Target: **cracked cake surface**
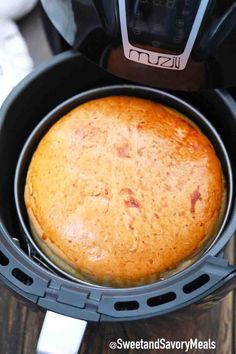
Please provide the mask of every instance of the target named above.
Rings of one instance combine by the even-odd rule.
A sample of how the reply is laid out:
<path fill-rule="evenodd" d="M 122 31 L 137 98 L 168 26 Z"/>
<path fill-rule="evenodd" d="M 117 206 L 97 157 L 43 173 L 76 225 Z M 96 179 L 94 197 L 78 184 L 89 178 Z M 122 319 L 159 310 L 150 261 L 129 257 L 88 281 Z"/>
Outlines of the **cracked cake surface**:
<path fill-rule="evenodd" d="M 39 246 L 59 266 L 75 276 L 101 285 L 122 286 L 134 286 L 152 282 L 159 278 L 161 274 L 176 267 L 181 262 L 189 258 L 216 232 L 219 222 L 225 188 L 221 165 L 212 145 L 204 134 L 185 117 L 173 109 L 145 99 L 125 96 L 112 96 L 90 101 L 81 105 L 67 114 L 54 124 L 40 142 L 32 158 L 28 171 L 25 188 L 25 203 L 34 237 Z"/>

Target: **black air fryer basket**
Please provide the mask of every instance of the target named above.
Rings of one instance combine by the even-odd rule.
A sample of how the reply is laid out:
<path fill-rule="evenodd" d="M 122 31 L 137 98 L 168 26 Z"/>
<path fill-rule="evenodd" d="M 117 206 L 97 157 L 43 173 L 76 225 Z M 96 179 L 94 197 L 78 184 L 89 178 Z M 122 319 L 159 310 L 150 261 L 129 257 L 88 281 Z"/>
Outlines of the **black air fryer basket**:
<path fill-rule="evenodd" d="M 236 104 L 227 91 L 219 90 L 197 93 L 170 93 L 182 100 L 205 116 L 216 130 L 225 147 L 229 157 L 229 164 L 232 175 L 228 173 L 228 183 L 232 186 L 232 201 L 224 227 L 214 243 L 193 264 L 176 274 L 164 280 L 148 285 L 133 288 L 121 289 L 100 287 L 70 279 L 59 272 L 43 257 L 39 250 L 26 241 L 25 230 L 21 227 L 14 201 L 14 179 L 17 163 L 25 142 L 33 130 L 46 115 L 60 104 L 74 96 L 85 91 L 105 86 L 129 84 L 106 73 L 77 53 L 69 51 L 55 57 L 29 75 L 25 80 L 16 87 L 7 99 L 1 109 L 0 118 L 0 161 L 1 165 L 0 192 L 1 201 L 0 206 L 0 277 L 6 284 L 25 299 L 30 301 L 42 308 L 67 316 L 87 321 L 119 321 L 139 319 L 156 316 L 177 310 L 194 303 L 198 303 L 207 299 L 222 296 L 236 285 L 236 266 L 231 265 L 223 256 L 224 247 L 235 232 L 236 222 L 235 192 L 233 188 L 236 184 L 235 178 L 236 170 L 236 146 L 235 142 L 236 132 Z M 56 112 L 51 123 L 60 117 L 56 114 L 62 114 L 71 109 L 78 101 L 71 100 Z M 22 186 L 24 177 L 18 179 L 19 200 L 22 196 Z M 133 83 L 134 94 L 138 92 Z M 152 98 L 152 89 L 147 89 Z M 90 98 L 94 97 L 91 90 Z"/>

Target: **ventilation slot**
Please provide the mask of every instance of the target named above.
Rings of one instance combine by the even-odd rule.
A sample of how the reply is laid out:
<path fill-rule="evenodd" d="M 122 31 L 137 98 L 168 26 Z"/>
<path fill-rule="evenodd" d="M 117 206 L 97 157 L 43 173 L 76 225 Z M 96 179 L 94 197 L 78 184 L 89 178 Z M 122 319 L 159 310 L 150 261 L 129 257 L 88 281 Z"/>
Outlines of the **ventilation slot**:
<path fill-rule="evenodd" d="M 176 299 L 176 294 L 174 292 L 170 292 L 168 293 L 154 297 L 148 299 L 147 302 L 148 306 L 153 307 L 162 305 L 170 302 Z"/>
<path fill-rule="evenodd" d="M 33 283 L 33 279 L 22 271 L 20 269 L 16 268 L 14 270 L 13 268 L 12 274 L 14 277 L 24 284 L 28 286 L 29 286 Z"/>
<path fill-rule="evenodd" d="M 9 264 L 9 260 L 2 252 L 1 250 L 0 252 L 0 265 L 3 266 L 7 266 Z"/>
<path fill-rule="evenodd" d="M 193 281 L 187 284 L 183 287 L 183 292 L 187 294 L 191 293 L 196 290 L 200 288 L 204 285 L 208 283 L 210 279 L 209 275 L 205 274 L 204 274 L 197 278 Z"/>
<path fill-rule="evenodd" d="M 137 310 L 139 307 L 139 303 L 136 301 L 129 301 L 125 302 L 116 302 L 114 305 L 115 310 L 120 311 L 128 311 Z"/>

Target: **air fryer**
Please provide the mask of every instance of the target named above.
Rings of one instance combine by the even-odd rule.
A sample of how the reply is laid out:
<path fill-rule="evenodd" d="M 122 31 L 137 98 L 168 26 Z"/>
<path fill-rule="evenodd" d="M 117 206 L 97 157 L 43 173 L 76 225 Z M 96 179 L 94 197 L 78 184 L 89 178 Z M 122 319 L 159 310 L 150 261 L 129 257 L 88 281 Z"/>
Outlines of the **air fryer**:
<path fill-rule="evenodd" d="M 42 0 L 43 6 L 60 34 L 53 29 L 53 37 L 65 45 L 65 40 L 74 48 L 56 56 L 35 70 L 14 89 L 1 108 L 0 145 L 0 160 L 4 170 L 0 182 L 0 217 L 1 221 L 0 266 L 1 279 L 11 288 L 26 300 L 47 311 L 38 346 L 38 353 L 56 353 L 63 348 L 64 353 L 77 353 L 87 321 L 126 321 L 150 318 L 186 308 L 200 307 L 208 302 L 221 298 L 236 286 L 236 267 L 224 259 L 224 248 L 236 230 L 235 170 L 236 103 L 227 90 L 223 88 L 235 84 L 234 57 L 235 52 L 234 1 L 226 1 L 220 4 L 215 1 L 172 1 L 162 0 L 124 1 Z M 227 177 L 228 193 L 227 213 L 221 231 L 209 248 L 189 266 L 164 280 L 145 286 L 119 289 L 102 287 L 72 279 L 54 266 L 29 239 L 19 217 L 22 211 L 22 187 L 27 160 L 22 161 L 22 151 L 28 147 L 28 159 L 44 129 L 38 132 L 27 146 L 26 140 L 47 115 L 54 121 L 80 101 L 80 97 L 87 99 L 108 94 L 117 86 L 121 92 L 131 86 L 138 95 L 140 84 L 149 86 L 142 89 L 151 99 L 163 99 L 166 104 L 177 104 L 194 118 L 194 113 L 210 122 L 220 141 L 215 138 L 210 130 L 206 132 L 219 154 Z M 170 69 L 158 64 L 167 54 L 175 64 Z M 55 336 L 55 323 L 59 332 L 64 330 L 64 336 Z M 181 36 L 177 30 L 181 22 L 185 28 Z M 14 181 L 16 198 L 20 204 L 15 205 L 14 194 Z M 182 38 L 173 43 L 174 34 Z M 49 25 L 48 34 L 52 43 L 51 30 Z M 196 91 L 198 92 L 183 92 L 176 89 Z M 157 25 L 156 29 L 151 30 L 154 21 Z M 198 90 L 206 87 L 216 89 L 208 90 Z M 167 88 L 167 92 L 158 89 Z"/>

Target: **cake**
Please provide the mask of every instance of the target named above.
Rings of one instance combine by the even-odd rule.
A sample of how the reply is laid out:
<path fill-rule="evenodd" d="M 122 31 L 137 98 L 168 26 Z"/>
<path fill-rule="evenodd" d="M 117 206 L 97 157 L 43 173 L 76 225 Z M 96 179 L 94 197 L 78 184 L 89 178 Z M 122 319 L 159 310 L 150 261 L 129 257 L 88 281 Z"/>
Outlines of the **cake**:
<path fill-rule="evenodd" d="M 173 109 L 146 99 L 124 96 L 112 96 L 89 101 L 79 106 L 57 121 L 41 140 L 30 162 L 25 185 L 25 203 L 33 236 L 41 249 L 55 264 L 68 273 L 80 279 L 101 285 L 117 287 L 128 287 L 146 284 L 156 281 L 167 272 L 174 269 L 200 251 L 205 243 L 213 238 L 219 225 L 224 203 L 225 185 L 221 164 L 211 143 L 201 130 L 187 118 Z"/>

